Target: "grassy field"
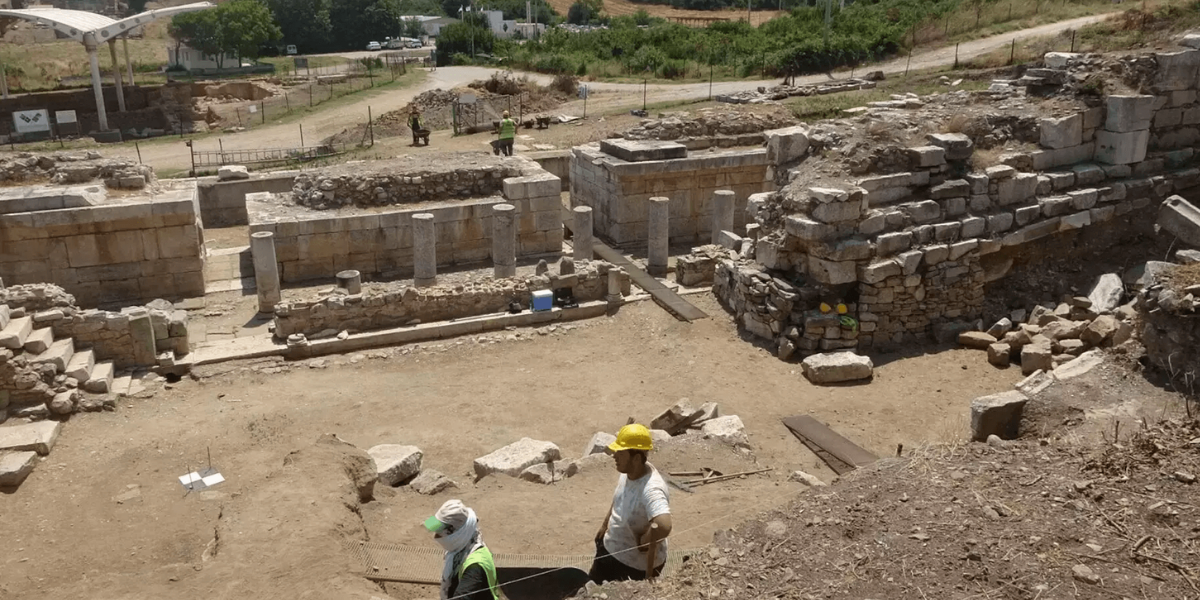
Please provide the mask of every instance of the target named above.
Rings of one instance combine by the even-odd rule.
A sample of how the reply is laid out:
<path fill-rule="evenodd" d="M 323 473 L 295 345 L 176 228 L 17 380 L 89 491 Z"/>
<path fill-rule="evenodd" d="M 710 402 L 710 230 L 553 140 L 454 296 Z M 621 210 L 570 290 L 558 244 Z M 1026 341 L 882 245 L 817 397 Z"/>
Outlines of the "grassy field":
<path fill-rule="evenodd" d="M 88 56 L 82 44 L 69 40 L 59 40 L 53 42 L 32 45 L 0 44 L 0 63 L 6 67 L 10 92 L 14 93 L 53 89 L 58 87 L 62 77 L 88 77 L 90 72 Z M 163 82 L 163 77 L 155 73 L 167 61 L 167 42 L 160 38 L 152 38 L 148 35 L 142 39 L 131 39 L 128 43 L 130 60 L 134 66 L 136 81 L 148 83 L 152 81 Z M 112 62 L 107 48 L 101 48 L 99 55 L 101 72 L 104 77 L 110 77 Z M 119 61 L 124 65 L 122 45 L 117 43 Z"/>

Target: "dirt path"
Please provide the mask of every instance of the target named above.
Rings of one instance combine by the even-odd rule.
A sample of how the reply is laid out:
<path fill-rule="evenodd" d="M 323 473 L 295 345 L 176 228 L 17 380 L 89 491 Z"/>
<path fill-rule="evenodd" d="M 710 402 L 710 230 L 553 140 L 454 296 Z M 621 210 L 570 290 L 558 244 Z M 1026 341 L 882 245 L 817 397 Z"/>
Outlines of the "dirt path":
<path fill-rule="evenodd" d="M 359 100 L 307 117 L 303 122 L 306 141 L 323 139 L 357 123 L 366 122 L 368 105 L 376 115 L 401 108 L 419 93 L 436 88 L 448 89 L 489 77 L 496 69 L 477 67 L 443 67 L 429 72 L 423 83 L 414 87 L 364 96 Z M 1006 47 L 1015 40 L 1047 36 L 1104 20 L 1110 15 L 1093 15 L 967 42 L 959 47 L 959 60 L 964 60 Z M 258 128 L 220 137 L 225 150 L 240 149 L 285 148 L 299 145 L 298 129 L 295 122 Z M 588 101 L 588 112 L 596 115 L 642 104 L 643 86 L 636 84 L 595 82 L 589 85 L 594 94 Z M 142 159 L 160 172 L 185 170 L 191 166 L 188 148 L 181 142 L 161 142 L 141 147 Z M 658 84 L 646 86 L 646 96 L 649 103 L 673 102 L 706 98 L 711 91 L 708 83 Z M 919 70 L 954 64 L 955 49 L 948 46 L 913 55 L 910 69 Z M 711 86 L 712 94 L 728 94 L 776 84 L 778 80 L 717 82 Z M 904 72 L 908 58 L 899 58 L 870 68 L 892 74 Z M 110 150 L 106 154 L 136 158 L 133 147 L 124 146 Z M 217 139 L 195 141 L 196 149 L 217 149 Z M 583 102 L 576 101 L 563 106 L 562 112 L 579 114 Z M 815 83 L 828 79 L 824 74 L 798 78 L 798 83 Z M 552 79 L 546 75 L 530 74 L 539 81 L 546 84 Z M 839 72 L 834 77 L 849 75 Z"/>
<path fill-rule="evenodd" d="M 567 457 L 576 458 L 595 430 L 616 430 L 630 415 L 645 421 L 684 396 L 696 403 L 719 401 L 722 412 L 741 416 L 754 451 L 749 457 L 727 447 L 666 449 L 652 458 L 668 470 L 774 467 L 773 473 L 672 495 L 677 549 L 706 545 L 714 532 L 786 501 L 803 488 L 786 480 L 790 470 L 803 469 L 828 479 L 830 474 L 779 422 L 780 417 L 810 413 L 879 455 L 892 455 L 898 442 L 910 448 L 922 441 L 960 439 L 965 435 L 970 398 L 1006 389 L 1020 377 L 1019 369 L 995 370 L 978 351 L 952 350 L 906 358 L 880 356 L 875 381 L 868 385 L 815 388 L 803 379 L 798 368 L 741 339 L 728 314 L 706 295 L 692 297 L 712 318 L 690 324 L 678 322 L 649 301 L 627 306 L 616 316 L 543 331 L 519 330 L 489 335 L 499 343 L 480 343 L 473 337 L 387 351 L 382 358 L 327 357 L 325 369 L 294 362 L 287 368 L 223 364 L 206 369 L 212 376 L 201 381 L 184 380 L 148 399 L 122 400 L 117 412 L 79 414 L 66 423 L 56 448 L 14 495 L 0 495 L 0 535 L 8 550 L 0 559 L 0 597 L 29 599 L 98 597 L 95 590 L 130 590 L 128 597 L 161 597 L 155 586 L 169 586 L 173 597 L 192 596 L 192 573 L 215 565 L 200 559 L 219 515 L 248 533 L 280 526 L 287 514 L 270 523 L 249 521 L 246 502 L 277 471 L 285 456 L 330 431 L 363 449 L 382 443 L 416 444 L 424 451 L 424 467 L 439 470 L 457 481 L 460 488 L 431 498 L 406 490 L 382 490 L 361 515 L 373 540 L 427 546 L 430 542 L 418 523 L 447 498 L 463 498 L 480 513 L 488 545 L 507 553 L 586 554 L 617 475 L 604 468 L 548 487 L 497 476 L 471 483 L 471 460 L 524 436 L 556 442 Z M 227 480 L 214 496 L 185 495 L 175 477 L 207 461 L 207 450 Z M 249 590 L 232 580 L 223 597 L 302 597 L 286 594 L 289 572 L 275 575 L 279 590 Z M 263 555 L 261 564 L 243 567 L 274 573 L 277 558 Z M 138 498 L 119 503 L 112 498 L 128 491 L 138 485 Z M 410 595 L 437 595 L 426 587 Z"/>

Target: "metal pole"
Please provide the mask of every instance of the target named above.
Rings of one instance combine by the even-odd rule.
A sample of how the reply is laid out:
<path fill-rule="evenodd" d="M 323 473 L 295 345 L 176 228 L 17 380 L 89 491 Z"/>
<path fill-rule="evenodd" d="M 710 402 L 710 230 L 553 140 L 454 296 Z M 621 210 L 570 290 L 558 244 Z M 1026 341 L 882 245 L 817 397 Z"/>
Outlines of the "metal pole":
<path fill-rule="evenodd" d="M 111 39 L 108 43 L 111 59 L 119 110 L 121 112 L 126 112 L 126 107 L 123 90 L 121 68 L 117 56 L 115 39 Z"/>
<path fill-rule="evenodd" d="M 262 114 L 262 122 L 264 125 L 266 121 L 265 102 L 266 101 L 260 101 L 260 111 Z"/>
<path fill-rule="evenodd" d="M 647 111 L 647 89 L 648 79 L 644 77 L 643 96 L 643 111 Z"/>
<path fill-rule="evenodd" d="M 953 68 L 956 69 L 959 67 L 959 43 L 956 43 L 955 54 L 955 59 L 954 63 Z"/>
<path fill-rule="evenodd" d="M 9 99 L 9 93 L 7 81 L 7 77 L 6 66 L 0 65 L 0 95 L 2 95 L 3 99 Z"/>
<path fill-rule="evenodd" d="M 1015 38 L 1014 38 L 1011 45 L 1010 54 L 1010 58 L 1009 65 L 1015 64 Z M 957 64 L 957 59 L 956 62 Z"/>
<path fill-rule="evenodd" d="M 908 54 L 904 76 L 907 77 L 909 72 L 909 68 L 911 64 L 912 52 L 912 48 L 910 48 L 910 50 Z"/>
<path fill-rule="evenodd" d="M 373 121 L 371 108 L 372 107 L 368 106 L 368 127 L 370 134 L 370 139 L 372 148 L 374 144 L 373 125 Z"/>
<path fill-rule="evenodd" d="M 140 153 L 140 147 L 137 141 L 135 141 L 135 148 L 137 152 L 139 164 L 142 164 L 142 157 Z"/>
<path fill-rule="evenodd" d="M 710 85 L 709 89 L 708 100 L 712 101 L 713 81 L 713 72 L 714 68 L 712 63 L 710 61 Z"/>
<path fill-rule="evenodd" d="M 1071 53 L 1075 52 L 1075 48 L 1076 30 L 1072 30 L 1071 45 Z"/>
<path fill-rule="evenodd" d="M 305 145 L 304 144 L 304 139 L 302 123 L 300 123 L 299 126 L 300 137 L 301 147 L 303 149 Z"/>

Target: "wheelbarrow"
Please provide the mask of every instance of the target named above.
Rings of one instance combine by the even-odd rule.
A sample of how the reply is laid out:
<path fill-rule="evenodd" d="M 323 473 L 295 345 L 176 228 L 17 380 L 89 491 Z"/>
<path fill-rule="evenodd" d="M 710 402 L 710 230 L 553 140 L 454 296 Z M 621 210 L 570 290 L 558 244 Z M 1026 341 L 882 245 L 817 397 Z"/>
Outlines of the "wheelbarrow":
<path fill-rule="evenodd" d="M 431 133 L 431 130 L 423 128 L 414 131 L 414 138 L 424 143 L 422 144 L 428 147 L 429 143 L 429 137 Z"/>

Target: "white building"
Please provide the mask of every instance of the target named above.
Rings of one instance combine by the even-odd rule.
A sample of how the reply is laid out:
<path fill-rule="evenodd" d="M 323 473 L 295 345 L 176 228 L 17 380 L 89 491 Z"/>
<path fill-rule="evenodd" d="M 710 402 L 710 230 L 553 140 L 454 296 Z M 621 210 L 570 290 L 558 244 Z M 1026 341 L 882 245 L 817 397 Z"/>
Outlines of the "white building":
<path fill-rule="evenodd" d="M 216 55 L 205 55 L 200 51 L 185 45 L 167 44 L 168 70 L 177 70 L 181 68 L 190 72 L 213 71 L 220 69 L 227 70 L 253 66 L 252 63 L 244 63 L 240 65 L 238 59 L 232 56 L 223 56 L 219 67 Z"/>

